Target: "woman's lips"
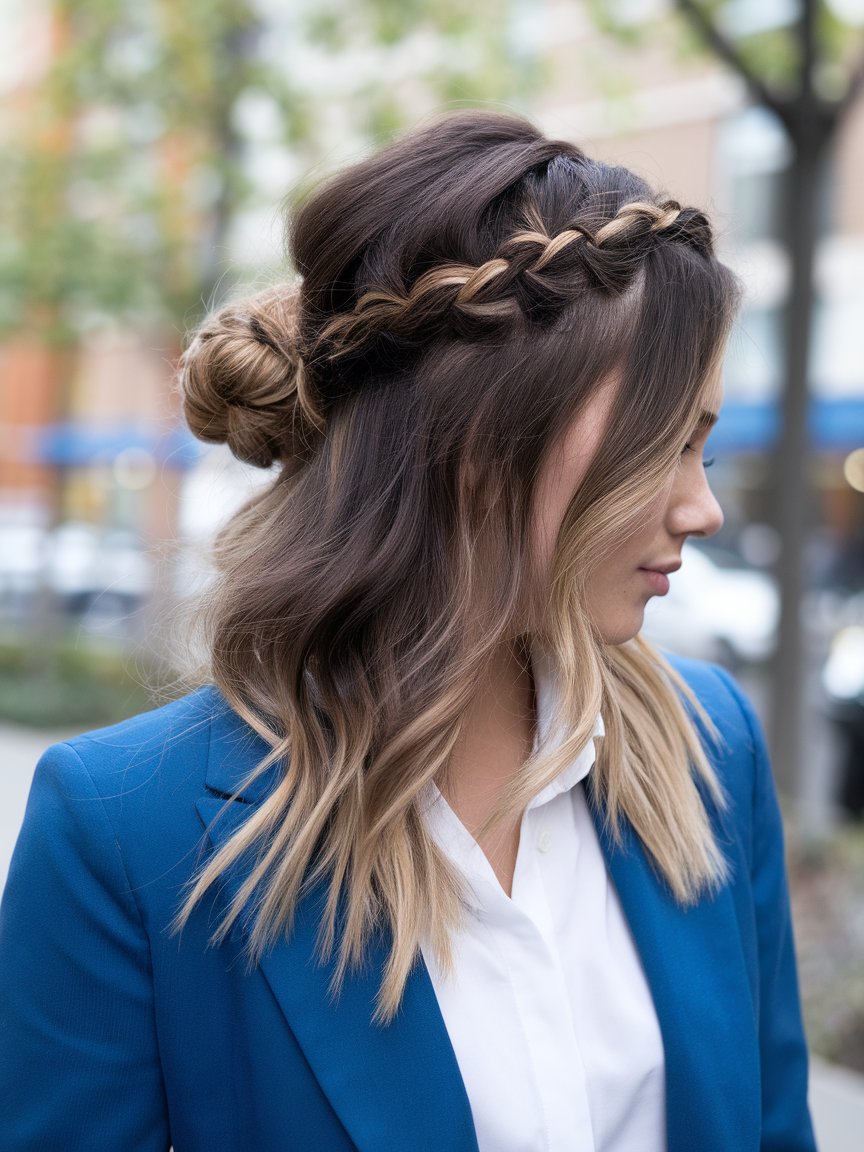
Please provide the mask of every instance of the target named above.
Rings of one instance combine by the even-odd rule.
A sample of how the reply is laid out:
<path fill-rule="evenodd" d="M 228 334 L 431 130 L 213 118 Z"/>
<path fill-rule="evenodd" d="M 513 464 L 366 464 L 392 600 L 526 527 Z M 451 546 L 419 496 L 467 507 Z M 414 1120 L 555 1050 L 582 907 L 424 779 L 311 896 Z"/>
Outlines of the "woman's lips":
<path fill-rule="evenodd" d="M 670 584 L 669 578 L 666 573 L 656 570 L 641 567 L 637 570 L 644 575 L 652 590 L 657 595 L 665 595 L 669 592 Z"/>

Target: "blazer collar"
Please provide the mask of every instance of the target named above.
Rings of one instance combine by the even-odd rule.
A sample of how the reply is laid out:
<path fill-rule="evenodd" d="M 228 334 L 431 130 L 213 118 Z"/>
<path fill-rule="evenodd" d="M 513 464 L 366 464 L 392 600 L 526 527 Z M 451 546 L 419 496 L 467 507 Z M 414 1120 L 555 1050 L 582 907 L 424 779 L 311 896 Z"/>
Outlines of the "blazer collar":
<path fill-rule="evenodd" d="M 211 798 L 227 800 L 233 797 L 255 765 L 265 757 L 269 750 L 268 746 L 246 722 L 230 708 L 216 687 L 211 686 L 205 690 L 211 697 L 210 739 L 205 784 Z M 257 803 L 267 795 L 275 783 L 279 772 L 275 766 L 242 788 L 237 798 L 241 804 Z"/>
<path fill-rule="evenodd" d="M 395 1144 L 407 1148 L 434 1148 L 446 1152 L 478 1152 L 468 1098 L 427 970 L 420 961 L 409 978 L 400 1012 L 388 1027 L 373 1023 L 374 1003 L 390 942 L 384 934 L 371 942 L 363 968 L 348 975 L 337 1000 L 330 994 L 334 963 L 320 963 L 316 956 L 316 936 L 323 893 L 317 888 L 299 903 L 291 936 L 275 945 L 262 959 L 260 967 L 313 1072 L 359 1152 L 377 1152 Z M 222 845 L 275 782 L 276 769 L 260 777 L 233 803 L 225 803 L 257 761 L 265 755 L 268 748 L 223 702 L 213 718 L 206 782 L 207 794 L 199 799 L 197 809 L 214 849 Z M 225 893 L 230 899 L 243 879 L 241 870 L 226 875 Z M 244 927 L 236 926 L 234 939 L 243 936 Z"/>
<path fill-rule="evenodd" d="M 600 844 L 643 965 L 662 1031 L 666 1065 L 667 1139 L 668 1152 L 724 1152 L 757 1144 L 760 1121 L 759 1060 L 755 1011 L 730 887 L 688 909 L 681 909 L 654 870 L 632 828 L 624 821 L 620 842 L 615 842 L 595 804 L 590 773 L 584 782 Z M 426 968 L 420 960 L 409 978 L 401 1011 L 387 1028 L 372 1023 L 374 1002 L 389 943 L 384 935 L 371 943 L 364 969 L 349 975 L 335 1003 L 329 991 L 333 965 L 316 961 L 315 947 L 321 891 L 313 891 L 299 904 L 292 937 L 279 943 L 262 959 L 261 968 L 310 1065 L 359 1152 L 375 1152 L 390 1145 L 396 1132 L 403 1147 L 433 1147 L 444 1152 L 477 1152 L 476 1138 L 466 1092 Z M 197 807 L 214 848 L 222 844 L 275 783 L 277 768 L 259 777 L 235 803 L 225 804 L 267 747 L 213 690 L 217 703 L 212 723 L 205 795 Z M 226 894 L 233 894 L 243 877 L 237 873 L 226 878 Z"/>

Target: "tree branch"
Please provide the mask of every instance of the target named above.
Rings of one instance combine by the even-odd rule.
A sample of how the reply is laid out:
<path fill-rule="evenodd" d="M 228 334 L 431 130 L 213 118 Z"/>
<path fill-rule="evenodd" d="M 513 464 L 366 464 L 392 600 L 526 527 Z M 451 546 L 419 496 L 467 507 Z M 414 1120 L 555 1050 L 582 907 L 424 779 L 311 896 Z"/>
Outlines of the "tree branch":
<path fill-rule="evenodd" d="M 733 69 L 743 80 L 755 100 L 773 112 L 789 132 L 790 130 L 789 114 L 785 102 L 771 91 L 761 78 L 756 75 L 741 56 L 732 42 L 723 35 L 695 0 L 676 0 L 676 6 L 697 30 L 716 55 Z"/>

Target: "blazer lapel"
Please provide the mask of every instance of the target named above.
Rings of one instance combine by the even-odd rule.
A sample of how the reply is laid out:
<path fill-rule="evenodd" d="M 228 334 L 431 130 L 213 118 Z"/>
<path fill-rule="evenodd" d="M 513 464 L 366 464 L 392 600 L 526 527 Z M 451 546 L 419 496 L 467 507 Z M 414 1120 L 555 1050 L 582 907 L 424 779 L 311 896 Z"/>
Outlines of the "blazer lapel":
<path fill-rule="evenodd" d="M 690 909 L 681 909 L 653 869 L 632 827 L 625 822 L 621 844 L 615 843 L 595 805 L 590 780 L 586 781 L 592 815 L 606 861 L 634 939 L 651 992 L 663 1037 L 666 1066 L 667 1144 L 669 1152 L 725 1152 L 758 1149 L 761 1117 L 759 1052 L 753 1001 L 731 893 L 727 885 L 712 899 L 704 899 Z"/>
<path fill-rule="evenodd" d="M 637 836 L 625 821 L 620 845 L 613 841 L 594 802 L 590 774 L 586 781 L 589 804 L 603 853 L 642 961 L 663 1036 L 666 1067 L 667 1143 L 669 1152 L 729 1152 L 758 1148 L 760 1117 L 759 1057 L 754 1010 L 730 887 L 688 909 L 681 909 L 651 866 Z M 315 949 L 321 891 L 311 892 L 298 906 L 293 934 L 263 957 L 260 968 L 324 1092 L 360 1152 L 378 1152 L 383 1147 L 427 1148 L 450 1152 L 478 1152 L 467 1095 L 425 965 L 419 963 L 409 979 L 401 1011 L 387 1028 L 372 1023 L 374 1001 L 387 951 L 385 936 L 371 942 L 363 970 L 349 974 L 336 1001 L 330 993 L 333 964 L 319 964 Z M 214 848 L 223 843 L 274 784 L 276 769 L 261 777 L 233 803 L 225 803 L 267 748 L 215 693 L 206 794 L 198 801 L 198 812 Z M 241 870 L 226 876 L 226 894 L 229 898 L 242 880 Z"/>
<path fill-rule="evenodd" d="M 322 891 L 314 890 L 299 903 L 291 936 L 279 942 L 262 959 L 259 972 L 266 979 L 314 1074 L 359 1152 L 379 1152 L 382 1147 L 427 1148 L 442 1152 L 477 1152 L 476 1136 L 467 1095 L 426 968 L 420 961 L 409 978 L 401 1008 L 393 1022 L 385 1027 L 372 1022 L 376 997 L 389 941 L 383 936 L 371 942 L 363 968 L 346 976 L 340 995 L 334 1000 L 330 988 L 334 964 L 319 962 L 315 952 Z M 267 749 L 223 703 L 224 712 L 214 714 L 207 777 L 208 793 L 196 805 L 213 848 L 220 846 L 265 795 L 275 779 L 275 769 L 226 808 L 226 799 Z M 229 899 L 242 881 L 242 868 L 226 876 L 225 894 Z M 237 925 L 234 938 L 242 937 L 244 928 Z"/>

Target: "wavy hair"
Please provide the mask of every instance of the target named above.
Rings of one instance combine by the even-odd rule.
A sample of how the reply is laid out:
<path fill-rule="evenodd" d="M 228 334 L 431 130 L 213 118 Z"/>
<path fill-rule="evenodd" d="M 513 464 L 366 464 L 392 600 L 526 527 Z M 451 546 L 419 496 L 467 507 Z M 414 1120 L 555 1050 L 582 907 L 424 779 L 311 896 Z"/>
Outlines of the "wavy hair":
<path fill-rule="evenodd" d="M 192 879 L 177 927 L 231 865 L 246 862 L 245 880 L 215 931 L 217 942 L 242 917 L 252 962 L 291 925 L 297 902 L 310 885 L 325 885 L 319 949 L 337 958 L 335 987 L 361 958 L 370 935 L 384 928 L 392 942 L 376 1005 L 379 1020 L 392 1019 L 426 932 L 446 967 L 462 901 L 457 878 L 428 833 L 422 812 L 431 782 L 443 780 L 474 688 L 502 641 L 526 633 L 527 605 L 540 606 L 529 639 L 549 647 L 560 677 L 560 717 L 570 735 L 553 751 L 541 745 L 528 759 L 487 824 L 519 811 L 585 745 L 600 710 L 607 730 L 593 771 L 595 799 L 615 836 L 629 820 L 673 894 L 684 905 L 723 881 L 726 869 L 705 809 L 724 800 L 693 722 L 700 706 L 666 662 L 642 640 L 605 645 L 585 612 L 585 581 L 594 566 L 637 525 L 676 466 L 708 380 L 717 369 L 739 299 L 738 281 L 713 253 L 711 225 L 702 211 L 661 197 L 629 170 L 593 161 L 574 145 L 549 139 L 523 119 L 470 111 L 439 120 L 337 175 L 311 195 L 290 222 L 288 242 L 297 277 L 227 306 L 204 321 L 182 357 L 180 377 L 188 423 L 196 434 L 259 466 L 279 465 L 273 483 L 237 513 L 216 541 L 217 578 L 203 615 L 214 680 L 230 704 L 272 749 L 253 775 L 279 765 L 274 789 Z M 614 373 L 619 381 L 607 432 L 561 523 L 550 577 L 541 587 L 532 549 L 532 505 L 541 464 L 596 389 Z"/>

